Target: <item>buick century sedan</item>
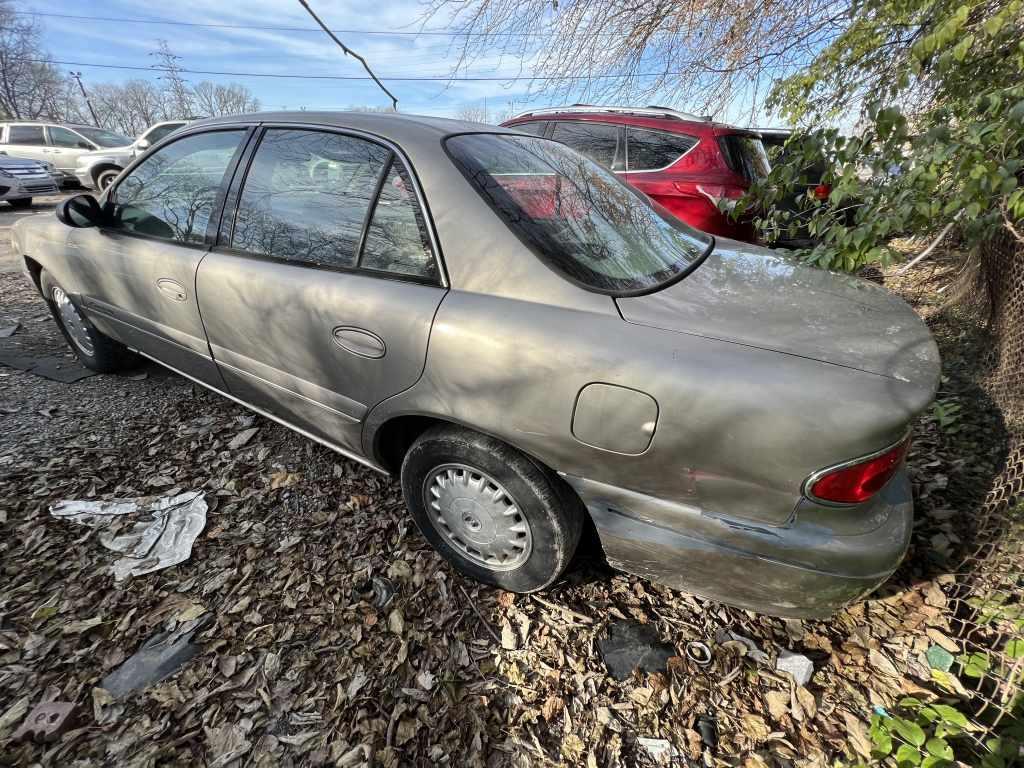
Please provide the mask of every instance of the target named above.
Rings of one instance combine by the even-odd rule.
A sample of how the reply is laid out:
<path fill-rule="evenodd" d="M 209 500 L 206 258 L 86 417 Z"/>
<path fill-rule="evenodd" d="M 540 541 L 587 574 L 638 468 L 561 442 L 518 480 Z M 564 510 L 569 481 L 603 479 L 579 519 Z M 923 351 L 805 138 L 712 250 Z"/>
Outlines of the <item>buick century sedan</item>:
<path fill-rule="evenodd" d="M 914 311 L 876 284 L 812 268 L 772 251 L 710 236 L 692 229 L 588 159 L 558 143 L 512 130 L 406 114 L 264 113 L 203 121 L 174 133 L 131 164 L 98 200 L 86 194 L 66 200 L 54 216 L 33 216 L 14 226 L 15 247 L 72 348 L 87 367 L 116 372 L 141 354 L 373 469 L 399 476 L 410 515 L 433 546 L 461 572 L 517 593 L 545 589 L 567 569 L 585 528 L 593 527 L 612 566 L 694 593 L 768 614 L 820 617 L 874 589 L 894 571 L 906 551 L 912 525 L 911 486 L 904 466 L 910 423 L 932 400 L 940 371 L 936 345 Z"/>

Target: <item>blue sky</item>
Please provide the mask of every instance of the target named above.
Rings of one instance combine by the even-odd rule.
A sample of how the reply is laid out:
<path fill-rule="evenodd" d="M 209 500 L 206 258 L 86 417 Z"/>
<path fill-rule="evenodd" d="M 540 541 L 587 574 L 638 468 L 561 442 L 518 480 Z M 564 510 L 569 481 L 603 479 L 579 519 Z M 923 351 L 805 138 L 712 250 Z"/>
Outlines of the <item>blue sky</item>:
<path fill-rule="evenodd" d="M 167 4 L 97 0 L 16 0 L 15 7 L 21 12 L 159 20 L 208 24 L 298 27 L 300 31 L 182 26 L 37 16 L 44 32 L 44 44 L 54 59 L 83 64 L 63 67 L 82 71 L 85 84 L 157 77 L 157 73 L 88 67 L 84 63 L 150 67 L 158 39 L 166 39 L 185 69 L 300 75 L 366 75 L 357 61 L 344 55 L 319 29 L 296 0 L 237 0 L 233 3 L 206 0 L 177 0 Z M 447 77 L 456 58 L 455 39 L 447 34 L 413 35 L 419 29 L 423 5 L 417 0 L 312 0 L 311 5 L 332 29 L 371 30 L 406 34 L 338 34 L 345 44 L 365 57 L 379 76 Z M 530 98 L 528 81 L 503 80 L 478 82 L 385 82 L 398 97 L 400 111 L 454 117 L 466 105 L 480 106 L 486 97 L 489 110 L 503 112 L 547 105 L 545 98 Z M 342 109 L 358 106 L 389 106 L 389 100 L 372 82 L 315 80 L 186 74 L 191 81 L 240 82 L 251 89 L 266 109 Z M 470 75 L 504 78 L 530 74 L 529 62 L 496 57 L 473 64 Z M 430 30 L 445 31 L 444 19 L 430 20 Z M 673 106 L 686 109 L 684 99 Z"/>

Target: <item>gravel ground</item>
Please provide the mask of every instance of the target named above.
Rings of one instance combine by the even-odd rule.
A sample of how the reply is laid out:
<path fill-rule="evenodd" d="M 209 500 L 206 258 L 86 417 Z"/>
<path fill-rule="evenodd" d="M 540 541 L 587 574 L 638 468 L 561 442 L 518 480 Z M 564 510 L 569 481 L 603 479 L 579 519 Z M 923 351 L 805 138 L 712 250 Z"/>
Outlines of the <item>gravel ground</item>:
<path fill-rule="evenodd" d="M 945 396 L 961 397 L 966 413 L 954 435 L 925 417 L 917 427 L 911 463 L 919 514 L 912 552 L 896 576 L 868 601 L 851 607 L 828 622 L 782 621 L 726 608 L 585 562 L 543 596 L 521 597 L 478 586 L 458 576 L 429 549 L 404 512 L 397 484 L 151 364 L 127 376 L 95 376 L 67 385 L 0 366 L 0 765 L 339 765 L 492 766 L 507 765 L 628 766 L 654 764 L 640 737 L 666 739 L 685 758 L 727 765 L 830 765 L 835 758 L 866 759 L 870 712 L 907 694 L 932 695 L 923 652 L 934 641 L 956 646 L 945 594 L 956 579 L 951 566 L 970 532 L 957 510 L 971 510 L 1000 458 L 993 416 L 970 374 L 982 337 L 938 308 L 934 271 L 901 287 L 934 327 L 946 355 Z M 112 559 L 89 530 L 50 518 L 47 506 L 61 499 L 163 495 L 202 488 L 210 506 L 207 525 L 186 564 L 116 584 L 106 569 Z M 203 650 L 170 678 L 116 702 L 98 684 L 153 635 L 210 614 L 197 639 Z M 40 299 L 19 274 L 0 274 L 0 329 L 16 318 L 21 328 L 0 347 L 73 361 Z M 619 682 L 610 678 L 596 646 L 610 622 L 648 623 L 675 653 L 662 670 Z M 77 723 L 60 741 L 42 745 L 10 739 L 31 706 L 56 700 L 76 703 Z M 772 668 L 775 655 L 785 649 L 804 654 L 815 664 L 814 678 L 804 687 Z M 689 639 L 707 642 L 715 655 L 709 667 L 696 666 L 681 653 Z M 701 735 L 697 720 L 710 714 L 718 724 L 717 748 Z M 228 444 L 251 426 L 259 431 L 240 448 Z M 727 634 L 747 637 L 766 659 Z"/>

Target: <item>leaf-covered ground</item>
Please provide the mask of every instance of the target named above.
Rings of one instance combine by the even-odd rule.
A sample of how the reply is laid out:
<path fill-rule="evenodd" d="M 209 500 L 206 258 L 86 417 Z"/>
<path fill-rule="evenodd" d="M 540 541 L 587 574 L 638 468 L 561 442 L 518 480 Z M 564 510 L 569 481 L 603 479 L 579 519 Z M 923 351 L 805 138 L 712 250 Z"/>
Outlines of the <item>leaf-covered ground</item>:
<path fill-rule="evenodd" d="M 496 766 L 508 765 L 629 766 L 653 763 L 640 738 L 666 738 L 683 756 L 699 759 L 704 746 L 695 721 L 710 713 L 719 727 L 716 762 L 729 765 L 824 765 L 841 756 L 867 755 L 870 712 L 930 684 L 924 652 L 935 643 L 958 653 L 946 600 L 953 564 L 972 536 L 969 516 L 998 466 L 1004 442 L 997 414 L 974 381 L 985 338 L 971 324 L 942 309 L 935 291 L 952 280 L 952 268 L 932 262 L 894 283 L 930 323 L 945 354 L 941 401 L 961 408 L 942 429 L 931 415 L 918 421 L 910 464 L 919 506 L 913 548 L 897 575 L 867 602 L 852 606 L 828 622 L 783 621 L 717 605 L 609 570 L 593 558 L 582 561 L 568 579 L 540 597 L 522 597 L 479 586 L 455 573 L 424 542 L 404 511 L 397 484 L 153 365 L 143 377 L 95 376 L 68 386 L 0 367 L 0 765 L 270 765 Z M 105 570 L 112 557 L 87 529 L 53 520 L 47 506 L 59 500 L 169 494 L 202 488 L 210 505 L 207 525 L 187 564 L 118 584 Z M 122 702 L 113 702 L 97 685 L 152 634 L 210 612 L 214 620 L 199 636 L 204 650 L 173 676 Z M 663 671 L 616 683 L 607 673 L 596 645 L 607 623 L 624 619 L 650 624 L 681 653 Z M 33 354 L 65 354 L 63 343 L 42 303 L 18 275 L 0 275 L 0 327 L 17 317 L 22 327 L 3 343 Z M 28 709 L 50 699 L 77 703 L 78 723 L 60 742 L 42 745 L 10 740 Z M 770 663 L 781 648 L 807 655 L 816 665 L 812 682 L 799 689 Z M 681 654 L 689 639 L 709 643 L 713 664 L 699 668 Z M 770 658 L 758 663 L 728 631 L 747 637 Z M 396 592 L 384 608 L 370 586 L 374 580 Z M 230 448 L 231 440 L 253 426 L 259 429 L 243 446 Z"/>

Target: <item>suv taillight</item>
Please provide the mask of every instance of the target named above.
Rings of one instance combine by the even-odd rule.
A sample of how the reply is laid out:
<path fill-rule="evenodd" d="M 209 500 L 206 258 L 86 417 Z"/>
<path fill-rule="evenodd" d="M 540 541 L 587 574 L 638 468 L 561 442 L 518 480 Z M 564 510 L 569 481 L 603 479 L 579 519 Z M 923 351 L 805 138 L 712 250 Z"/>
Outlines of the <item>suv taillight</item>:
<path fill-rule="evenodd" d="M 822 201 L 828 200 L 832 190 L 831 186 L 827 184 L 822 183 L 815 186 L 812 190 L 812 196 L 816 199 Z"/>
<path fill-rule="evenodd" d="M 866 501 L 885 486 L 896 473 L 903 462 L 910 447 L 910 436 L 898 444 L 880 453 L 818 473 L 809 479 L 806 492 L 812 499 L 841 504 L 856 504 Z"/>

